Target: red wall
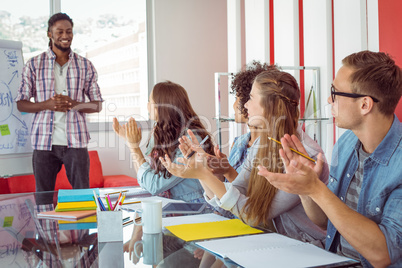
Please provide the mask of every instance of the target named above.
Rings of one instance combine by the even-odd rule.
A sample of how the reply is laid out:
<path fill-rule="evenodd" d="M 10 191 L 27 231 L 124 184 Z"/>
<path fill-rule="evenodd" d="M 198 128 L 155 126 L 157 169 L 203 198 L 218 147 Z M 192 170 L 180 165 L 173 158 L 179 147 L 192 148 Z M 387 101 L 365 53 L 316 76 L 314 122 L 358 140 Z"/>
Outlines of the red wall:
<path fill-rule="evenodd" d="M 402 1 L 398 0 L 378 0 L 379 18 L 379 50 L 385 52 L 389 53 L 394 59 L 399 66 L 402 67 L 402 18 L 401 14 L 402 8 Z M 402 99 L 398 105 L 395 112 L 401 122 L 402 120 Z"/>

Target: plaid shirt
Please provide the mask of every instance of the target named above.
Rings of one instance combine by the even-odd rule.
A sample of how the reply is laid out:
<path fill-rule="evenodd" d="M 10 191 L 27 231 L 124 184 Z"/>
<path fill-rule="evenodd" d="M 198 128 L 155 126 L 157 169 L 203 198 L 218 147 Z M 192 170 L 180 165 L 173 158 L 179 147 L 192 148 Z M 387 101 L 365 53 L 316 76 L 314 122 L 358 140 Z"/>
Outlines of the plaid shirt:
<path fill-rule="evenodd" d="M 14 101 L 27 100 L 33 97 L 36 102 L 42 102 L 47 100 L 55 95 L 55 90 L 54 67 L 56 56 L 50 48 L 47 51 L 29 60 L 24 67 L 22 74 L 22 81 L 17 95 Z M 71 51 L 69 58 L 66 82 L 68 90 L 68 94 L 71 99 L 80 102 L 85 102 L 85 95 L 91 101 L 103 101 L 97 81 L 97 73 L 91 62 L 87 59 Z M 54 111 L 48 110 L 44 110 L 34 114 L 31 132 L 31 142 L 34 149 L 39 150 L 51 150 L 52 142 L 52 135 L 54 127 Z M 73 110 L 66 112 L 66 132 L 69 148 L 83 148 L 87 146 L 90 136 L 87 127 L 85 113 Z"/>

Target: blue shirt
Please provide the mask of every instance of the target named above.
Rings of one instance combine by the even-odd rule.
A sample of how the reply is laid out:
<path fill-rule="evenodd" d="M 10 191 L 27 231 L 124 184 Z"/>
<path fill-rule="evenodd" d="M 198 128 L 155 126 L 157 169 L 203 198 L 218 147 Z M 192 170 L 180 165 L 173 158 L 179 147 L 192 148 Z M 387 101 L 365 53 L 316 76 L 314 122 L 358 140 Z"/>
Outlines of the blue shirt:
<path fill-rule="evenodd" d="M 249 153 L 249 148 L 248 144 L 250 140 L 251 134 L 250 132 L 247 133 L 242 135 L 235 138 L 234 141 L 233 145 L 230 152 L 228 160 L 230 165 L 239 173 L 241 172 L 243 162 L 247 157 L 248 151 Z"/>
<path fill-rule="evenodd" d="M 385 137 L 372 154 L 364 161 L 363 172 L 363 182 L 357 208 L 357 212 L 368 218 L 376 223 L 384 234 L 392 264 L 390 267 L 402 267 L 402 170 L 401 166 L 402 162 L 402 124 L 395 115 L 393 124 Z M 335 145 L 331 162 L 330 175 L 328 186 L 330 190 L 344 202 L 349 185 L 358 167 L 358 151 L 361 143 L 353 132 L 349 130 L 343 134 Z M 333 239 L 338 236 L 337 231 L 332 223 L 328 220 L 326 244 L 326 249 L 335 252 L 340 239 Z M 370 263 L 363 257 L 359 254 L 360 259 L 364 267 L 372 267 Z"/>

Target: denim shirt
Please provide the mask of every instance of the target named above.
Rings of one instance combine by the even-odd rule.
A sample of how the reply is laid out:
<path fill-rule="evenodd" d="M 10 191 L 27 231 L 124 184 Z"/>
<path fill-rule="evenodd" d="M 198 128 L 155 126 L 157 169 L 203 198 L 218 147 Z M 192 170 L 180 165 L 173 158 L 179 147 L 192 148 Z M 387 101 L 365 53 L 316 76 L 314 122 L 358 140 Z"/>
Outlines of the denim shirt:
<path fill-rule="evenodd" d="M 228 159 L 230 165 L 231 165 L 239 174 L 242 168 L 242 165 L 248 154 L 249 150 L 248 144 L 250 140 L 251 134 L 250 132 L 249 132 L 235 138 Z"/>
<path fill-rule="evenodd" d="M 376 223 L 384 234 L 392 264 L 390 267 L 402 267 L 402 170 L 401 166 L 402 162 L 402 125 L 395 115 L 393 124 L 385 137 L 372 154 L 364 161 L 363 170 L 364 177 L 358 203 L 357 212 L 363 215 Z M 358 167 L 358 151 L 361 143 L 353 132 L 349 130 L 343 134 L 335 145 L 333 153 L 328 188 L 344 202 L 349 185 Z M 340 239 L 334 239 L 337 235 L 337 231 L 332 223 L 328 220 L 326 244 L 326 249 L 335 252 Z M 373 267 L 370 263 L 359 254 L 360 259 L 364 267 Z"/>
<path fill-rule="evenodd" d="M 188 202 L 205 202 L 203 195 L 203 189 L 198 179 L 188 179 L 177 177 L 173 175 L 169 178 L 165 178 L 162 174 L 155 174 L 155 170 L 151 168 L 151 167 L 148 161 L 141 165 L 137 173 L 137 180 L 141 187 L 145 189 L 153 195 L 159 194 L 169 189 L 171 194 L 172 199 L 177 199 L 182 200 Z M 145 158 L 149 161 L 149 155 L 154 145 L 154 140 L 152 135 L 149 144 L 147 148 Z M 177 162 L 177 158 L 183 157 L 183 155 L 177 146 L 175 153 L 175 158 L 173 162 L 181 164 Z M 199 136 L 196 137 L 199 141 L 201 140 Z"/>

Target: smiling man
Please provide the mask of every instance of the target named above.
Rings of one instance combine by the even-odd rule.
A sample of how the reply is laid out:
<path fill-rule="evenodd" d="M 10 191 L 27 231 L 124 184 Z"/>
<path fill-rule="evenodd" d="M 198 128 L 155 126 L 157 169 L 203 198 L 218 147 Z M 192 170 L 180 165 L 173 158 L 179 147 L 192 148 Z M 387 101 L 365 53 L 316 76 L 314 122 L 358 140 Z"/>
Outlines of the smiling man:
<path fill-rule="evenodd" d="M 57 174 L 64 163 L 67 176 L 73 188 L 89 188 L 89 158 L 87 148 L 89 137 L 86 121 L 86 113 L 100 112 L 102 99 L 97 80 L 97 72 L 89 60 L 75 53 L 71 49 L 73 37 L 73 20 L 65 13 L 56 13 L 49 19 L 47 35 L 49 39 L 49 47 L 47 51 L 29 60 L 24 67 L 22 75 L 22 80 L 16 100 L 18 109 L 22 112 L 35 113 L 31 130 L 31 140 L 34 151 L 32 160 L 36 184 L 36 191 L 49 191 L 54 190 Z M 86 95 L 90 102 L 84 99 Z"/>
<path fill-rule="evenodd" d="M 334 147 L 330 172 L 328 187 L 317 178 L 323 161 L 314 166 L 291 152 L 289 145 L 300 151 L 306 152 L 296 137 L 285 136 L 281 139 L 283 146 L 282 157 L 286 166 L 287 174 L 274 174 L 261 167 L 259 174 L 266 177 L 271 184 L 284 191 L 300 195 L 306 213 L 314 223 L 327 230 L 326 249 L 361 261 L 363 267 L 402 267 L 402 125 L 394 113 L 402 92 L 402 71 L 389 56 L 381 52 L 362 51 L 348 56 L 342 61 L 343 65 L 338 71 L 331 88 L 331 95 L 328 100 L 332 107 L 332 112 L 337 126 L 348 130 L 339 139 Z"/>

